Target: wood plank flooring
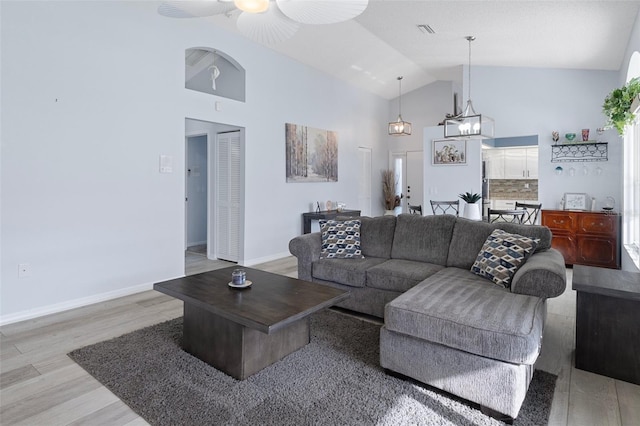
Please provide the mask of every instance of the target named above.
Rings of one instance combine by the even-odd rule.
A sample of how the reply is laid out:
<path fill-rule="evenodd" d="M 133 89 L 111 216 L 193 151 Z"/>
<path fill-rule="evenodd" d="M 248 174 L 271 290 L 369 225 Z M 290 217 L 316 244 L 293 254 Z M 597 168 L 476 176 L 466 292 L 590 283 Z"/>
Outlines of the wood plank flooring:
<path fill-rule="evenodd" d="M 0 327 L 0 425 L 142 425 L 148 424 L 92 377 L 66 356 L 69 351 L 182 315 L 182 302 L 154 291 L 146 291 L 141 293 L 64 312 Z M 561 297 L 549 300 L 547 321 L 541 354 L 537 363 L 537 368 L 559 375 L 549 425 L 587 426 L 615 425 L 628 426 L 640 424 L 640 386 L 608 378 L 573 368 L 575 317 L 575 295 L 569 282 L 567 290 Z M 208 260 L 203 256 L 187 252 L 186 259 L 187 275 L 230 266 L 229 262 Z M 296 258 L 289 257 L 255 266 L 260 269 L 293 277 L 297 276 Z M 572 271 L 568 270 L 569 281 Z"/>

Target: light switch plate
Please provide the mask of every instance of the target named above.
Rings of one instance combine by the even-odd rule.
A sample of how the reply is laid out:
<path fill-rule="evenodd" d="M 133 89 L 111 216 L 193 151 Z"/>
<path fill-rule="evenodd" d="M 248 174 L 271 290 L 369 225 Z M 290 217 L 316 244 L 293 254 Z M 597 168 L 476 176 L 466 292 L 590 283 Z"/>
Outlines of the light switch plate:
<path fill-rule="evenodd" d="M 160 173 L 172 173 L 173 171 L 173 159 L 171 156 L 165 155 L 160 155 Z"/>

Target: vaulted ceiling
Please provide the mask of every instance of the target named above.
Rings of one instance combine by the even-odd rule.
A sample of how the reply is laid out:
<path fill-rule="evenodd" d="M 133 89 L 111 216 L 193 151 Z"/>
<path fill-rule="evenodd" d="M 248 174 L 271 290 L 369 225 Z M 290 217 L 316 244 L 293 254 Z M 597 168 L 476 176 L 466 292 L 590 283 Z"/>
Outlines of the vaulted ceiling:
<path fill-rule="evenodd" d="M 455 80 L 460 78 L 460 65 L 469 63 L 467 35 L 477 37 L 472 46 L 471 65 L 580 69 L 597 70 L 619 70 L 640 6 L 640 1 L 581 1 L 489 0 L 461 1 L 457 0 L 437 1 L 370 0 L 367 10 L 355 19 L 342 23 L 326 25 L 303 25 L 292 38 L 267 47 L 387 99 L 392 99 L 398 95 L 397 77 L 403 75 L 403 93 L 438 80 Z M 237 32 L 235 24 L 238 13 L 204 18 L 232 31 Z"/>

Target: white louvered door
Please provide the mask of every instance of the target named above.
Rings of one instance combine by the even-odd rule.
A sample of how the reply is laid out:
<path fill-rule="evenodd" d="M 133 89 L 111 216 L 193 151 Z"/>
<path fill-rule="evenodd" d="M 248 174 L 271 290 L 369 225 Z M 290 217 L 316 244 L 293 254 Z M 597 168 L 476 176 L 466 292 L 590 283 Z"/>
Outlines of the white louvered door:
<path fill-rule="evenodd" d="M 217 151 L 216 192 L 216 222 L 217 258 L 235 262 L 239 261 L 240 240 L 240 226 L 241 164 L 240 131 L 217 133 L 216 147 Z"/>

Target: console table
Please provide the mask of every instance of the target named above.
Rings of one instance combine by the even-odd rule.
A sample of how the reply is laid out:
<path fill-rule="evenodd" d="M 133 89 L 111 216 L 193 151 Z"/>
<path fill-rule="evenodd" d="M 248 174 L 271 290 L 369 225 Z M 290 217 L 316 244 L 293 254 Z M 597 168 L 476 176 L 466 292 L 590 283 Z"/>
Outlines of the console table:
<path fill-rule="evenodd" d="M 576 339 L 575 366 L 580 369 L 636 384 L 640 384 L 640 314 L 640 273 L 578 265 L 573 267 L 573 281 L 572 288 L 577 291 L 576 320 Z"/>
<path fill-rule="evenodd" d="M 303 231 L 303 235 L 311 232 L 311 220 L 328 219 L 334 219 L 339 216 L 348 216 L 359 217 L 362 212 L 359 210 L 343 210 L 339 212 L 336 210 L 329 211 L 313 212 L 302 213 Z"/>
<path fill-rule="evenodd" d="M 621 216 L 614 213 L 561 210 L 542 210 L 541 224 L 550 228 L 553 235 L 551 245 L 562 253 L 567 265 L 572 265 L 576 264 L 620 269 L 621 264 L 620 253 L 620 242 Z"/>

